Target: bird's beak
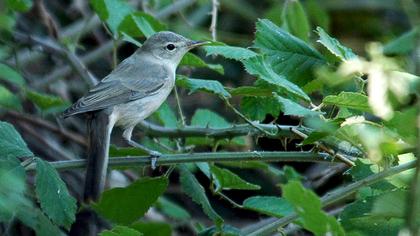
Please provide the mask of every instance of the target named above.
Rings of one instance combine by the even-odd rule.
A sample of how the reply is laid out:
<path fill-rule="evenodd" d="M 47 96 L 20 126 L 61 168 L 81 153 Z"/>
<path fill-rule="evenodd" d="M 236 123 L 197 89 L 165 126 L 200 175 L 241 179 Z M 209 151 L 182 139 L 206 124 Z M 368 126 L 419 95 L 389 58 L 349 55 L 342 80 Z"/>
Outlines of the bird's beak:
<path fill-rule="evenodd" d="M 190 49 L 200 46 L 211 43 L 207 41 L 189 41 L 187 44 L 187 48 Z"/>

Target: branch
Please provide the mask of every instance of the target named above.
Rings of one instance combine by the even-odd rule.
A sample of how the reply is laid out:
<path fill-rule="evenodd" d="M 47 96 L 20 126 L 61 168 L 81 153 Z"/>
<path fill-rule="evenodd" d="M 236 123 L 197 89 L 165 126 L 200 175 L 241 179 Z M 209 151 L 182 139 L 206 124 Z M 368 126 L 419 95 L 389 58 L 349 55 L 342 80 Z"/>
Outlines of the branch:
<path fill-rule="evenodd" d="M 212 6 L 211 17 L 212 15 L 210 29 L 212 35 L 212 39 L 213 41 L 217 41 L 217 34 L 216 30 L 217 22 L 217 17 L 218 13 L 217 13 L 219 5 L 219 1 L 217 0 L 212 0 Z"/>
<path fill-rule="evenodd" d="M 311 129 L 299 126 L 276 125 L 270 124 L 244 124 L 234 125 L 228 128 L 204 128 L 191 126 L 187 126 L 182 128 L 170 128 L 156 125 L 145 121 L 143 121 L 138 124 L 147 136 L 148 135 L 158 137 L 167 137 L 171 138 L 184 137 L 197 137 L 202 136 L 219 139 L 224 138 L 232 138 L 237 136 L 256 135 L 264 135 L 268 132 L 274 134 L 278 137 L 299 137 L 293 133 L 290 129 L 296 129 L 302 132 L 310 132 Z"/>
<path fill-rule="evenodd" d="M 354 193 L 362 187 L 369 186 L 383 179 L 388 177 L 416 167 L 416 161 L 411 161 L 406 163 L 390 168 L 378 173 L 369 176 L 363 179 L 331 192 L 326 194 L 321 198 L 321 202 L 323 207 L 327 207 L 345 198 Z M 298 219 L 298 214 L 294 213 L 267 224 L 251 232 L 241 232 L 245 235 L 259 236 L 266 235 L 270 235 L 275 232 L 276 232 L 279 227 L 282 227 Z"/>
<path fill-rule="evenodd" d="M 304 152 L 259 152 L 256 151 L 252 152 L 221 152 L 199 153 L 171 154 L 165 154 L 158 158 L 158 165 L 170 165 L 183 163 L 204 162 L 219 162 L 242 161 L 254 161 L 277 162 L 334 162 L 333 158 L 327 154 L 322 153 Z M 124 167 L 139 167 L 150 166 L 151 162 L 148 156 L 138 156 L 134 157 L 115 157 L 109 159 L 109 167 L 117 168 Z M 86 160 L 82 159 L 78 160 L 49 162 L 52 166 L 59 170 L 64 170 L 82 168 L 86 167 Z M 37 167 L 35 163 L 32 163 L 26 167 L 26 170 L 33 170 Z"/>

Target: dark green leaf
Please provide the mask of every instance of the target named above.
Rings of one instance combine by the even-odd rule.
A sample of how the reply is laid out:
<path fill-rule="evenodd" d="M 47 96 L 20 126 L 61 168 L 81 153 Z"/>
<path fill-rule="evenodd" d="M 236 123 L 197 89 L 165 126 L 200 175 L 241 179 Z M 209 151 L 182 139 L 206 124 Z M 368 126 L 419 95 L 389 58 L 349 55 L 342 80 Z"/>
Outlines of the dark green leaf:
<path fill-rule="evenodd" d="M 301 4 L 299 0 L 295 0 L 291 1 L 287 1 L 285 2 L 282 14 L 282 26 L 290 33 L 306 42 L 309 42 L 310 26 L 305 11 Z"/>
<path fill-rule="evenodd" d="M 172 234 L 171 226 L 169 224 L 162 222 L 134 222 L 130 227 L 142 233 L 143 236 L 171 236 Z"/>
<path fill-rule="evenodd" d="M 203 188 L 195 177 L 188 169 L 185 165 L 180 165 L 180 180 L 183 191 L 195 202 L 201 206 L 205 214 L 220 228 L 223 223 L 223 219 L 216 213 L 210 204 L 208 199 Z"/>
<path fill-rule="evenodd" d="M 280 105 L 275 98 L 271 97 L 243 97 L 241 101 L 241 109 L 244 114 L 250 118 L 250 119 L 255 120 L 263 121 L 265 118 L 267 114 L 269 114 L 275 117 L 276 117 L 280 114 L 281 109 Z"/>
<path fill-rule="evenodd" d="M 331 95 L 327 96 L 323 99 L 322 103 L 326 105 L 335 105 L 339 107 L 346 108 L 363 111 L 368 112 L 370 111 L 370 109 L 368 101 L 368 97 L 365 95 L 360 93 L 350 92 L 341 92 L 340 94 L 336 95 Z"/>
<path fill-rule="evenodd" d="M 188 66 L 200 68 L 208 68 L 217 72 L 221 74 L 224 74 L 224 69 L 222 65 L 218 64 L 209 64 L 204 61 L 199 57 L 194 54 L 188 52 L 188 53 L 185 54 L 180 63 L 180 66 Z"/>
<path fill-rule="evenodd" d="M 300 105 L 301 104 L 296 103 L 291 100 L 282 97 L 277 95 L 275 95 L 275 97 L 277 101 L 280 105 L 280 109 L 282 110 L 285 115 L 289 115 L 303 117 L 307 117 L 319 115 L 320 113 L 309 109 Z"/>
<path fill-rule="evenodd" d="M 177 118 L 175 114 L 171 108 L 169 106 L 167 102 L 164 102 L 160 107 L 154 114 L 161 125 L 166 126 L 164 127 L 176 128 L 178 123 Z"/>
<path fill-rule="evenodd" d="M 328 49 L 329 51 L 330 52 L 342 61 L 353 59 L 357 57 L 350 48 L 348 48 L 344 46 L 336 39 L 328 35 L 321 27 L 317 27 L 317 31 L 316 31 L 319 36 L 319 40 L 317 42 L 321 43 L 324 47 Z"/>
<path fill-rule="evenodd" d="M 165 177 L 161 177 L 151 178 L 145 177 L 134 182 L 127 187 L 123 188 L 115 188 L 108 190 L 103 193 L 99 202 L 93 205 L 94 209 L 111 221 L 121 224 L 130 224 L 144 215 L 147 211 L 157 200 L 159 196 L 161 196 L 166 189 L 168 184 L 168 179 Z"/>
<path fill-rule="evenodd" d="M 228 88 L 228 91 L 231 95 L 236 96 L 271 96 L 271 95 L 274 90 L 269 88 L 262 88 L 254 86 L 241 86 L 243 87 L 232 88 Z"/>
<path fill-rule="evenodd" d="M 227 169 L 216 167 L 218 166 L 211 165 L 213 166 L 210 166 L 211 173 L 213 174 L 214 180 L 216 187 L 215 192 L 219 192 L 223 190 L 229 190 L 233 189 L 242 190 L 259 190 L 260 186 L 253 184 L 250 183 L 244 180 L 234 173 Z"/>
<path fill-rule="evenodd" d="M 3 107 L 9 109 L 18 110 L 18 111 L 22 110 L 21 102 L 20 101 L 19 97 L 18 97 L 6 88 L 1 85 L 0 86 L 0 107 Z"/>
<path fill-rule="evenodd" d="M 123 32 L 127 34 L 132 37 L 137 37 L 144 36 L 148 38 L 156 32 L 166 30 L 167 27 L 152 16 L 143 12 L 136 12 L 130 14 L 126 16 L 120 24 L 118 28 L 118 32 Z"/>
<path fill-rule="evenodd" d="M 191 215 L 183 208 L 177 204 L 161 196 L 156 204 L 157 209 L 159 209 L 164 214 L 174 219 L 179 220 L 186 220 L 191 218 Z"/>
<path fill-rule="evenodd" d="M 321 202 L 319 198 L 316 194 L 311 191 L 304 188 L 300 182 L 296 181 L 290 181 L 285 185 L 283 185 L 283 196 L 288 202 L 292 204 L 296 212 L 302 219 L 303 227 L 308 230 L 312 232 L 316 235 L 345 235 L 343 230 L 341 226 L 335 218 L 329 215 L 322 211 L 321 207 Z"/>
<path fill-rule="evenodd" d="M 20 74 L 10 67 L 4 64 L 0 63 L 0 79 L 4 80 L 19 86 L 19 87 L 23 87 L 26 83 L 22 76 Z"/>
<path fill-rule="evenodd" d="M 142 236 L 145 235 L 136 230 L 132 228 L 124 226 L 118 225 L 109 230 L 106 230 L 101 232 L 99 235 L 100 236 Z"/>
<path fill-rule="evenodd" d="M 18 158 L 21 157 L 29 157 L 33 156 L 33 154 L 28 148 L 26 144 L 20 135 L 15 129 L 12 125 L 6 122 L 1 122 L 0 120 L 0 149 L 2 153 L 3 156 L 10 156 Z"/>
<path fill-rule="evenodd" d="M 303 85 L 312 79 L 312 69 L 315 67 L 326 63 L 322 56 L 318 52 L 303 41 L 286 32 L 268 20 L 259 20 L 257 24 L 257 31 L 254 43 L 256 47 L 261 49 L 267 56 L 267 61 L 276 73 L 284 76 L 289 80 L 299 85 Z"/>
<path fill-rule="evenodd" d="M 9 8 L 15 11 L 24 12 L 28 11 L 32 6 L 33 4 L 31 0 L 7 0 L 7 4 Z"/>
<path fill-rule="evenodd" d="M 383 49 L 383 53 L 387 55 L 402 55 L 407 54 L 414 50 L 416 46 L 416 41 L 420 36 L 420 27 L 416 27 L 390 42 L 385 45 Z"/>
<path fill-rule="evenodd" d="M 57 96 L 46 94 L 40 93 L 33 90 L 28 90 L 26 93 L 26 97 L 45 113 L 56 113 L 64 111 L 70 104 L 70 103 Z"/>
<path fill-rule="evenodd" d="M 220 55 L 224 57 L 229 59 L 240 60 L 247 59 L 258 55 L 254 52 L 248 49 L 239 47 L 229 46 L 205 46 L 204 49 L 207 53 L 206 55 L 208 56 L 215 55 Z"/>
<path fill-rule="evenodd" d="M 261 79 L 273 85 L 278 86 L 282 90 L 287 93 L 310 102 L 310 99 L 307 94 L 306 94 L 295 84 L 287 80 L 284 76 L 276 74 L 272 69 L 270 65 L 264 61 L 263 57 L 257 56 L 259 57 L 254 57 L 247 60 L 243 61 L 244 66 L 248 73 L 256 75 Z"/>
<path fill-rule="evenodd" d="M 36 180 L 35 184 L 36 186 L 35 190 L 42 209 L 51 220 L 56 224 L 60 226 L 64 226 L 66 229 L 70 229 L 71 224 L 75 221 L 75 214 L 77 209 L 76 200 L 70 195 L 64 182 L 62 181 L 57 172 L 52 165 L 45 161 L 37 157 L 36 162 Z"/>
<path fill-rule="evenodd" d="M 294 212 L 293 207 L 289 202 L 282 198 L 269 196 L 255 196 L 247 199 L 243 202 L 243 206 L 248 209 L 251 210 L 264 214 L 275 217 L 280 218 L 293 213 Z"/>
<path fill-rule="evenodd" d="M 112 32 L 116 35 L 118 31 L 119 26 L 125 18 L 128 15 L 134 12 L 134 10 L 126 1 L 122 0 L 90 0 L 91 5 L 102 21 L 106 22 Z"/>
<path fill-rule="evenodd" d="M 134 156 L 140 156 L 146 154 L 147 154 L 144 150 L 134 147 L 118 147 L 115 145 L 110 145 L 109 152 L 109 157 L 115 157 Z"/>
<path fill-rule="evenodd" d="M 211 93 L 218 95 L 222 97 L 228 98 L 232 97 L 230 95 L 219 81 L 213 80 L 194 79 L 183 76 L 177 75 L 176 85 L 190 90 L 189 94 L 193 93 L 197 91 L 203 91 Z"/>

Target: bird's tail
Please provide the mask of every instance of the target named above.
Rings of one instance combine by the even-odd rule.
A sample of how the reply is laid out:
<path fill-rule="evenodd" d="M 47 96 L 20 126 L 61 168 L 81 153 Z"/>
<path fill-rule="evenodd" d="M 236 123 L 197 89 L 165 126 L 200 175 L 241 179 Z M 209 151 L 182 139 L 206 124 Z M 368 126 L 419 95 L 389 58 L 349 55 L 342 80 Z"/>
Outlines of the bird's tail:
<path fill-rule="evenodd" d="M 87 203 L 98 200 L 104 188 L 108 162 L 108 154 L 112 125 L 110 121 L 110 116 L 103 111 L 91 113 L 92 116 L 88 119 L 88 151 L 86 175 L 84 190 L 84 201 Z"/>

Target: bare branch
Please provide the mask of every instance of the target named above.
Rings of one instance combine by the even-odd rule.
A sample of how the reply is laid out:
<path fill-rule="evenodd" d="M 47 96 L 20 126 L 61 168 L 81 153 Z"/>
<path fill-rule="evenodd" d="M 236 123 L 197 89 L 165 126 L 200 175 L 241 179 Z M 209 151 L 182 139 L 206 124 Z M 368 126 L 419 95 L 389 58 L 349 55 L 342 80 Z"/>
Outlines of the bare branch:
<path fill-rule="evenodd" d="M 216 30 L 217 24 L 217 17 L 218 13 L 219 1 L 217 0 L 212 0 L 212 6 L 211 17 L 212 15 L 210 29 L 212 35 L 212 39 L 213 41 L 217 41 L 217 34 Z"/>

